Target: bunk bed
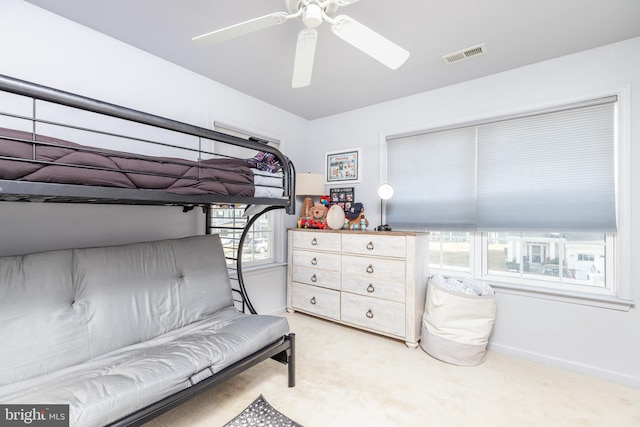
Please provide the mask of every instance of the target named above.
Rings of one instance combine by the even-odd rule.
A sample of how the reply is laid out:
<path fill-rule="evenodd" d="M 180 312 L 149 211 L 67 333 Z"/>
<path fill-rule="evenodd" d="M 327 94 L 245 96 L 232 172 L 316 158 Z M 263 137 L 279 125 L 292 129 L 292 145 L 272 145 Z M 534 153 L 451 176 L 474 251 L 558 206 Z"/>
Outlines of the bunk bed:
<path fill-rule="evenodd" d="M 211 206 L 246 205 L 249 216 L 237 246 L 237 280 L 241 306 L 256 314 L 245 287 L 242 272 L 242 256 L 249 229 L 260 216 L 275 209 L 283 209 L 289 214 L 295 214 L 295 170 L 291 161 L 275 148 L 260 140 L 239 138 L 208 129 L 6 76 L 0 75 L 0 201 L 14 202 L 69 203 L 180 206 L 185 212 L 200 207 L 205 215 L 205 234 L 211 234 Z M 138 425 L 179 404 L 196 392 L 202 391 L 269 357 L 289 364 L 289 385 L 293 387 L 293 334 L 289 334 L 284 341 L 244 360 L 224 375 L 217 375 L 205 381 L 189 392 L 169 398 L 128 417 L 115 425 Z"/>
<path fill-rule="evenodd" d="M 240 296 L 240 304 L 251 312 L 256 313 L 247 293 L 242 272 L 242 256 L 249 229 L 260 216 L 273 209 L 284 209 L 289 214 L 295 214 L 295 169 L 293 163 L 278 150 L 259 139 L 244 139 L 196 126 L 5 76 L 0 77 L 0 115 L 0 201 L 7 201 L 182 206 L 185 212 L 200 206 L 205 216 L 205 233 L 211 233 L 211 205 L 246 205 L 249 219 L 236 245 L 237 292 Z M 136 147 L 136 153 L 113 149 L 113 147 Z M 178 156 L 149 156 L 150 152 L 164 152 Z M 70 134 L 83 143 L 67 140 Z M 99 146 L 92 145 L 90 141 L 97 141 Z M 239 159 L 237 153 L 246 154 Z"/>

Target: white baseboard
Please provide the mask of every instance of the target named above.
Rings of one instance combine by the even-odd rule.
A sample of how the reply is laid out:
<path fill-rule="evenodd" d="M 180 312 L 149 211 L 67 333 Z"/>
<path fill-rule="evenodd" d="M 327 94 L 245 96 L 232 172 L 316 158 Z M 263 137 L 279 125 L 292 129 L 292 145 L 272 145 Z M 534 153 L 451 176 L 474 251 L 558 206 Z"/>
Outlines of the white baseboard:
<path fill-rule="evenodd" d="M 282 306 L 282 307 L 275 309 L 265 313 L 258 313 L 261 314 L 265 314 L 270 315 L 283 317 L 284 316 L 287 314 L 286 306 Z"/>
<path fill-rule="evenodd" d="M 516 357 L 554 367 L 594 377 L 636 388 L 640 388 L 640 377 L 628 375 L 574 362 L 568 360 L 557 358 L 542 354 L 526 351 L 513 347 L 496 344 L 488 344 L 488 350 L 507 355 Z"/>

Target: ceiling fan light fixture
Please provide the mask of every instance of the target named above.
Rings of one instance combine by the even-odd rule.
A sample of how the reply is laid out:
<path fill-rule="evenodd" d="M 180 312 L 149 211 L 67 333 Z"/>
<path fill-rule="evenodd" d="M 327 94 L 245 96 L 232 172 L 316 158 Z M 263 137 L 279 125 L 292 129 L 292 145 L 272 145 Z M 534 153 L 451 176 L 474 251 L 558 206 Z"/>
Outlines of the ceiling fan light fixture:
<path fill-rule="evenodd" d="M 303 23 L 308 27 L 313 28 L 318 27 L 323 21 L 323 10 L 317 3 L 313 2 L 305 7 L 302 19 Z"/>

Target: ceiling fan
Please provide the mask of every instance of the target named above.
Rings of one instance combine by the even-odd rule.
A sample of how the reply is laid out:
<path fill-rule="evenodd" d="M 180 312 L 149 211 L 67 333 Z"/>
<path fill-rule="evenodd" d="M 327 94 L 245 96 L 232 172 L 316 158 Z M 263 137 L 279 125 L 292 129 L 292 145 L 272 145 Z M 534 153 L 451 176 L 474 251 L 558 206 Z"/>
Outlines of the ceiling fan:
<path fill-rule="evenodd" d="M 204 44 L 214 44 L 269 27 L 281 24 L 293 18 L 300 19 L 306 27 L 298 35 L 293 69 L 292 88 L 298 88 L 308 86 L 311 81 L 316 45 L 318 34 L 316 28 L 325 21 L 331 25 L 332 32 L 338 37 L 390 68 L 394 70 L 401 66 L 409 56 L 409 52 L 354 19 L 344 15 L 335 16 L 338 7 L 351 5 L 359 0 L 285 0 L 285 5 L 288 12 L 276 12 L 194 37 L 192 40 Z"/>

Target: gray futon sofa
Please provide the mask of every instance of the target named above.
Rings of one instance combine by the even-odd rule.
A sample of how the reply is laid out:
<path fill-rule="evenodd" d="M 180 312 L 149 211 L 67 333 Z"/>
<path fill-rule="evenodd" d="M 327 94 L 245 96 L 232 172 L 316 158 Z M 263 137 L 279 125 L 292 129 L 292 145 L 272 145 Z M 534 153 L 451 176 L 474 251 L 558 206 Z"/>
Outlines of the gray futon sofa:
<path fill-rule="evenodd" d="M 272 358 L 288 364 L 289 386 L 294 386 L 294 338 L 285 317 L 242 314 L 235 308 L 222 246 L 217 234 L 98 248 L 58 250 L 19 256 L 0 257 L 0 404 L 69 404 L 70 426 L 138 425 L 179 404 L 193 395 L 265 359 Z"/>

